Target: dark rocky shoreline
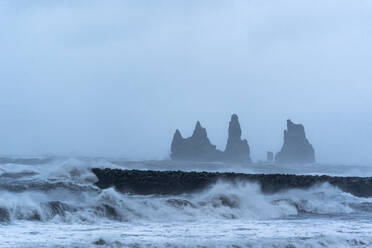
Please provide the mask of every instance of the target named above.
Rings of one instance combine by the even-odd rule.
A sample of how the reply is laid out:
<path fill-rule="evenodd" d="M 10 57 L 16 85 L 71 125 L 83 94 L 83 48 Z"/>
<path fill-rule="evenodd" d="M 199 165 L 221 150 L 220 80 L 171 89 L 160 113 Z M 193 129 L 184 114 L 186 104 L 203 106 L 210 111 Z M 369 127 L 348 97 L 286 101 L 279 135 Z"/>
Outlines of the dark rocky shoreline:
<path fill-rule="evenodd" d="M 153 194 L 168 195 L 173 195 L 196 192 L 204 189 L 220 180 L 232 182 L 247 182 L 258 183 L 261 187 L 262 192 L 267 193 L 275 193 L 283 190 L 294 189 L 306 189 L 321 183 L 328 183 L 339 188 L 343 191 L 359 197 L 372 197 L 372 177 L 344 177 L 320 176 L 298 175 L 274 174 L 254 174 L 232 173 L 204 172 L 163 171 L 126 170 L 114 169 L 106 169 L 94 168 L 92 170 L 99 180 L 96 184 L 99 188 L 103 189 L 114 187 L 119 191 L 123 193 L 129 193 L 145 195 Z"/>

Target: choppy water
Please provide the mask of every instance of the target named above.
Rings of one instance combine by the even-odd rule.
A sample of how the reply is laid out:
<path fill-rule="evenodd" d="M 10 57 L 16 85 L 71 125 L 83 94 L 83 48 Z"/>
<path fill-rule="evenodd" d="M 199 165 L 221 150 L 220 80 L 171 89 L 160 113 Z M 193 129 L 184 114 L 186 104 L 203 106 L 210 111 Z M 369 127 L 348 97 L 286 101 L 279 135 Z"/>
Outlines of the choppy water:
<path fill-rule="evenodd" d="M 163 170 L 167 169 L 236 171 L 254 173 L 284 173 L 346 175 L 363 176 L 372 175 L 370 167 L 311 165 L 299 167 L 293 166 L 254 165 L 249 167 L 220 164 L 174 163 L 168 162 L 113 162 L 106 159 L 68 159 L 18 160 L 2 159 L 0 163 L 0 247 L 170 247 L 283 247 L 287 248 L 300 247 L 372 247 L 372 198 L 359 198 L 343 192 L 332 186 L 325 184 L 306 190 L 292 190 L 271 195 L 265 195 L 260 192 L 258 185 L 245 183 L 238 185 L 220 182 L 201 192 L 188 195 L 170 196 L 151 196 L 123 195 L 113 189 L 101 190 L 94 186 L 96 179 L 89 169 L 93 167 L 109 167 L 151 169 Z"/>

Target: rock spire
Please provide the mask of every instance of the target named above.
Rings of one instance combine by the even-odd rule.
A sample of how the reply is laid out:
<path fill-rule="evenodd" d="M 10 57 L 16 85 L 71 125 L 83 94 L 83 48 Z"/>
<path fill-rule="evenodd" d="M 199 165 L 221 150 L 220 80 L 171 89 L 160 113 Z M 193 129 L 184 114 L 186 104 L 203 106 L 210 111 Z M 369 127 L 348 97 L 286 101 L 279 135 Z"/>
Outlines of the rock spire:
<path fill-rule="evenodd" d="M 175 132 L 171 146 L 171 156 L 172 160 L 204 161 L 215 162 L 251 162 L 250 153 L 250 149 L 247 140 L 241 140 L 241 129 L 238 117 L 235 113 L 231 118 L 229 125 L 228 135 L 228 139 L 225 151 L 223 152 L 217 149 L 216 146 L 211 143 L 207 135 L 206 129 L 202 127 L 199 121 L 196 124 L 195 128 L 191 137 L 187 138 L 183 138 L 179 130 Z"/>
<path fill-rule="evenodd" d="M 206 129 L 202 127 L 199 121 L 198 121 L 193 132 L 192 136 L 188 138 L 183 138 L 179 130 L 176 130 L 173 139 L 171 147 L 171 158 L 174 160 L 204 161 L 219 161 L 222 153 L 221 151 L 217 150 L 215 145 L 212 145 L 207 135 Z"/>
<path fill-rule="evenodd" d="M 298 163 L 302 164 L 309 163 L 315 163 L 315 153 L 314 149 L 307 139 L 305 133 L 304 126 L 300 124 L 294 124 L 291 120 L 287 120 L 287 130 L 284 131 L 284 143 L 281 149 L 281 151 L 277 153 L 275 159 L 277 163 Z"/>
<path fill-rule="evenodd" d="M 224 153 L 224 157 L 227 161 L 238 162 L 251 162 L 250 153 L 250 148 L 246 139 L 242 140 L 241 137 L 242 132 L 241 129 L 238 116 L 235 114 L 233 114 L 230 121 L 229 125 L 228 134 L 228 138 L 226 148 Z"/>

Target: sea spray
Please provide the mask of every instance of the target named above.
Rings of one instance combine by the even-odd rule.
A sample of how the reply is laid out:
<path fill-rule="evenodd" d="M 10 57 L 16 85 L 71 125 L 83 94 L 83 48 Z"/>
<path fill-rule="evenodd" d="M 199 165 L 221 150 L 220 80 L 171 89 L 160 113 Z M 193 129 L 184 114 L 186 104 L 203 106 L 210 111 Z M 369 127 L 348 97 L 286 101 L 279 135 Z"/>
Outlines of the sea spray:
<path fill-rule="evenodd" d="M 129 169 L 129 166 L 117 165 L 107 160 L 71 159 L 56 159 L 43 164 L 0 164 L 0 247 L 48 247 L 147 247 L 193 247 L 284 247 L 370 247 L 372 243 L 372 225 L 369 221 L 372 217 L 372 198 L 357 197 L 343 191 L 327 183 L 315 185 L 307 189 L 295 189 L 280 191 L 273 194 L 266 194 L 261 191 L 259 184 L 241 181 L 226 181 L 220 180 L 198 192 L 175 195 L 141 195 L 120 193 L 115 188 L 99 189 L 94 183 L 98 180 L 92 172 L 91 167 Z"/>

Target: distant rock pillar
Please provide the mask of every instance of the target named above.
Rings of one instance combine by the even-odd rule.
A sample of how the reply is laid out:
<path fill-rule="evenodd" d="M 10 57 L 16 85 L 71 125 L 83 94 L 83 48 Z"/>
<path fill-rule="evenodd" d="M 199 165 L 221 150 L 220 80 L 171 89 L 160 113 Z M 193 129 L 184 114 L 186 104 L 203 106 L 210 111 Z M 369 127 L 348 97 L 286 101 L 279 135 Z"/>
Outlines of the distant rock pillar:
<path fill-rule="evenodd" d="M 207 135 L 207 130 L 201 126 L 200 122 L 198 121 L 193 132 L 192 136 L 188 138 L 183 138 L 179 130 L 175 132 L 171 146 L 171 156 L 170 154 L 172 160 L 197 161 L 220 161 L 221 159 L 222 152 L 216 149 L 216 146 L 211 143 Z"/>
<path fill-rule="evenodd" d="M 291 120 L 287 120 L 287 130 L 284 131 L 284 143 L 281 149 L 277 154 L 275 159 L 277 163 L 297 163 L 301 164 L 310 163 L 315 163 L 315 153 L 314 149 L 307 139 L 305 133 L 304 126 L 300 124 L 294 124 Z"/>
<path fill-rule="evenodd" d="M 267 162 L 273 162 L 274 158 L 274 153 L 270 151 L 268 151 L 267 154 Z"/>
<path fill-rule="evenodd" d="M 229 122 L 228 138 L 227 143 L 224 154 L 225 160 L 233 162 L 251 162 L 250 152 L 250 148 L 246 139 L 242 140 L 241 137 L 242 132 L 241 129 L 238 116 L 234 113 L 231 117 L 230 124 Z"/>

